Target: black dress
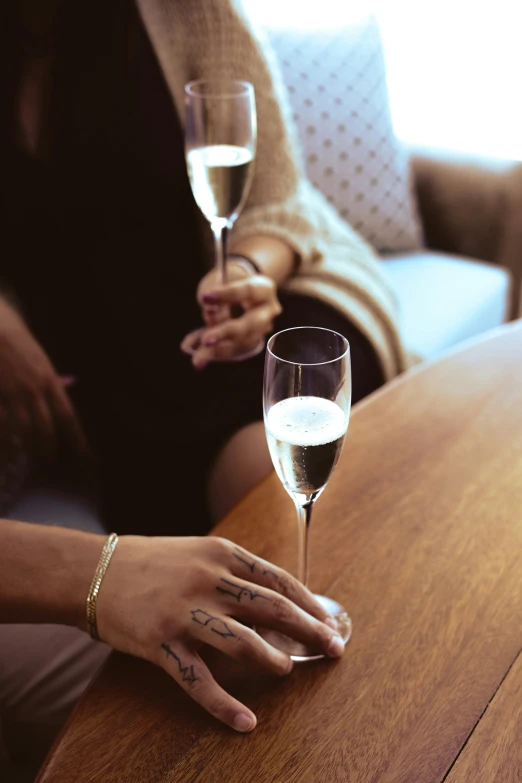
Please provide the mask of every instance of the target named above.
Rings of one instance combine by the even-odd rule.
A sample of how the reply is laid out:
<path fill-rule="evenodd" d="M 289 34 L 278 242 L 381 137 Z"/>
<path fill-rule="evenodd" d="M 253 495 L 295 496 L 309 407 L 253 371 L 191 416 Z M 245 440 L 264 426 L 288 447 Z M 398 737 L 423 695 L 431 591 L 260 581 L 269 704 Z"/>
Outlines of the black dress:
<path fill-rule="evenodd" d="M 200 534 L 210 527 L 204 499 L 204 483 L 212 461 L 227 438 L 243 425 L 261 418 L 263 355 L 243 362 L 210 365 L 198 373 L 178 347 L 185 334 L 202 323 L 194 291 L 209 265 L 209 229 L 194 204 L 186 172 L 181 125 L 158 63 L 132 1 L 114 0 L 96 14 L 97 0 L 86 5 L 74 2 L 64 4 L 55 39 L 53 89 L 48 106 L 45 163 L 31 158 L 11 136 L 2 143 L 2 184 L 9 201 L 2 223 L 3 241 L 9 251 L 0 271 L 5 285 L 13 291 L 30 326 L 60 373 L 78 378 L 70 392 L 97 459 L 98 488 L 105 525 L 120 532 Z M 367 341 L 329 308 L 305 298 L 282 299 L 286 309 L 276 328 L 312 323 L 337 328 L 351 340 L 355 400 L 382 383 L 377 361 Z"/>

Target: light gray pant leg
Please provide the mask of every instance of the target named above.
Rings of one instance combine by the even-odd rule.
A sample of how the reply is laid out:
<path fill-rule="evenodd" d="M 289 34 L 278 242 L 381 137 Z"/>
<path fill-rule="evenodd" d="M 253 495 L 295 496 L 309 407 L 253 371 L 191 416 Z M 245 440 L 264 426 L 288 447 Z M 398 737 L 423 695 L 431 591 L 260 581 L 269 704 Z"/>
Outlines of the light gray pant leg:
<path fill-rule="evenodd" d="M 0 625 L 0 717 L 3 728 L 4 742 L 10 755 L 42 756 L 62 726 L 78 698 L 108 655 L 109 649 L 105 644 L 95 642 L 85 633 L 75 628 L 55 625 Z M 34 486 L 26 492 L 10 511 L 8 518 L 42 524 L 52 524 L 100 533 L 105 532 L 100 522 L 95 503 L 72 493 L 43 486 Z"/>

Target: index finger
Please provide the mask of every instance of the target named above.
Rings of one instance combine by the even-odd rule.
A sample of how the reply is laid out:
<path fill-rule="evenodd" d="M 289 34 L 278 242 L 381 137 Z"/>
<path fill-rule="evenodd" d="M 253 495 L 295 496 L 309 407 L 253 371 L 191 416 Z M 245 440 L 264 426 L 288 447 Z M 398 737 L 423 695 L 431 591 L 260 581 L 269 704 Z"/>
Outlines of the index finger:
<path fill-rule="evenodd" d="M 203 298 L 203 303 L 214 304 L 240 304 L 246 301 L 252 302 L 253 304 L 265 302 L 275 296 L 276 288 L 275 283 L 269 278 L 264 276 L 258 275 L 217 288 Z"/>
<path fill-rule="evenodd" d="M 201 343 L 202 336 L 205 332 L 204 328 L 200 328 L 188 334 L 184 337 L 180 345 L 181 350 L 185 353 L 191 355 L 197 350 Z"/>
<path fill-rule="evenodd" d="M 308 588 L 287 572 L 269 562 L 254 556 L 249 552 L 238 546 L 233 546 L 231 552 L 231 572 L 244 579 L 259 585 L 264 586 L 286 597 L 309 614 L 335 630 L 338 626 L 337 622 L 317 600 Z"/>

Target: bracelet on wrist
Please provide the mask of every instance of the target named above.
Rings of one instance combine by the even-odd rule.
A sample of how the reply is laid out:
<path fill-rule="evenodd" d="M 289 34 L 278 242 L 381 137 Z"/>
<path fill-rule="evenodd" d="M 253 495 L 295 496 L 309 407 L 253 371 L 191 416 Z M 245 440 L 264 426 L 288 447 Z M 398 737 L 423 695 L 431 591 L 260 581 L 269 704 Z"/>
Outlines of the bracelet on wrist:
<path fill-rule="evenodd" d="M 87 624 L 87 629 L 91 637 L 95 640 L 99 640 L 100 638 L 98 633 L 96 611 L 97 600 L 101 584 L 119 539 L 117 533 L 111 533 L 106 540 L 99 559 L 95 573 L 90 586 L 86 604 Z"/>
<path fill-rule="evenodd" d="M 258 264 L 250 257 L 244 254 L 240 253 L 230 253 L 226 256 L 228 260 L 233 261 L 241 266 L 245 269 L 251 274 L 260 275 L 264 274 L 262 270 Z"/>

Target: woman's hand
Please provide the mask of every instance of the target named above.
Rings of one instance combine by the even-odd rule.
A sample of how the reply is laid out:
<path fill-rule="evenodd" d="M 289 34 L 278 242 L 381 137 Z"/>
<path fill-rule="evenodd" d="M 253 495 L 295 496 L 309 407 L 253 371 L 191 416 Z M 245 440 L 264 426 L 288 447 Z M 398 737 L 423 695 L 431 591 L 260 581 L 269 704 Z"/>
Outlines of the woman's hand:
<path fill-rule="evenodd" d="M 227 285 L 220 285 L 217 273 L 213 270 L 206 275 L 200 283 L 197 294 L 206 326 L 187 335 L 182 342 L 181 349 L 186 353 L 192 355 L 192 363 L 198 369 L 203 369 L 209 362 L 230 360 L 255 350 L 266 335 L 272 330 L 275 317 L 281 313 L 281 307 L 277 297 L 277 290 L 275 282 L 265 275 L 249 274 L 244 267 L 229 259 L 227 263 L 228 281 Z"/>
<path fill-rule="evenodd" d="M 251 711 L 219 686 L 198 653 L 202 645 L 210 645 L 238 660 L 275 675 L 287 675 L 292 669 L 291 658 L 271 646 L 246 625 L 256 624 L 277 630 L 311 645 L 332 657 L 340 657 L 344 648 L 343 641 L 334 633 L 335 622 L 315 600 L 312 594 L 288 573 L 224 539 L 212 537 L 150 538 L 128 536 L 120 539 L 102 584 L 97 603 L 97 623 L 100 637 L 116 649 L 148 660 L 164 668 L 192 698 L 218 719 L 239 731 L 249 731 L 256 726 L 256 717 Z"/>
<path fill-rule="evenodd" d="M 67 442 L 77 452 L 86 453 L 86 447 L 81 429 L 70 401 L 64 388 L 64 384 L 55 371 L 49 359 L 14 308 L 4 299 L 0 297 L 0 428 L 1 438 L 18 442 L 25 452 L 31 456 L 45 461 L 53 457 L 60 441 Z"/>

